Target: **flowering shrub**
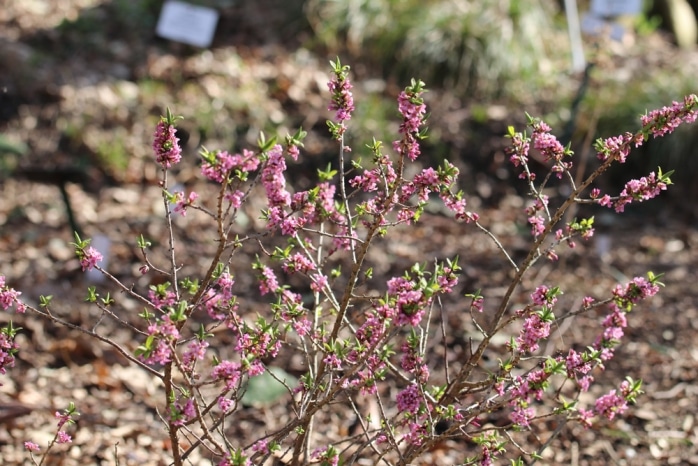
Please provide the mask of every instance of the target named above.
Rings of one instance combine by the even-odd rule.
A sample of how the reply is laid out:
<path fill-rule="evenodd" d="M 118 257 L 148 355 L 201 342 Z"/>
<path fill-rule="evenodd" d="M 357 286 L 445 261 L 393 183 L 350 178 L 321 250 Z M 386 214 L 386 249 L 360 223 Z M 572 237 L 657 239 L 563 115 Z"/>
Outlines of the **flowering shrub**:
<path fill-rule="evenodd" d="M 170 191 L 169 170 L 182 159 L 175 128 L 177 118 L 169 110 L 157 125 L 153 147 L 162 175 L 164 217 L 169 233 L 164 258 L 157 260 L 146 237 L 136 239 L 144 259 L 139 271 L 162 278 L 148 290 L 137 290 L 122 283 L 101 267 L 102 255 L 76 234 L 74 246 L 83 270 L 97 269 L 111 279 L 124 293 L 143 307 L 139 326 L 129 326 L 138 345 L 130 352 L 94 328 L 79 327 L 51 313 L 51 297 L 41 297 L 39 307 L 26 306 L 0 276 L 0 307 L 32 312 L 110 344 L 131 362 L 163 382 L 160 412 L 171 442 L 173 465 L 184 465 L 194 450 L 201 449 L 219 465 L 261 464 L 274 455 L 289 463 L 348 464 L 360 458 L 408 465 L 443 440 L 461 438 L 471 445 L 462 451 L 461 463 L 486 465 L 505 455 L 519 464 L 539 456 L 549 443 L 529 445 L 518 433 L 532 431 L 545 419 L 591 425 L 595 418 L 611 419 L 623 413 L 641 392 L 641 382 L 629 378 L 588 406 L 580 402 L 623 338 L 629 312 L 637 304 L 657 293 L 661 284 L 652 272 L 610 289 L 606 297 L 584 297 L 576 309 L 557 305 L 564 290 L 554 283 L 538 283 L 526 292 L 529 302 L 516 304 L 525 277 L 539 260 L 556 261 L 562 250 L 594 235 L 593 217 L 562 223 L 564 213 L 574 204 L 598 204 L 622 213 L 625 205 L 655 197 L 671 183 L 669 174 L 659 172 L 629 182 L 618 196 L 602 192 L 591 184 L 613 163 L 624 163 L 631 150 L 651 137 L 660 137 L 697 118 L 698 99 L 694 96 L 642 117 L 642 130 L 596 142 L 600 166 L 578 186 L 573 180 L 572 150 L 561 145 L 544 122 L 530 118 L 531 136 L 510 129 L 510 160 L 529 189 L 532 201 L 522 214 L 531 226 L 530 246 L 524 259 L 516 261 L 468 207 L 463 192 L 457 189 L 458 169 L 447 161 L 437 168 L 409 167 L 420 158 L 420 143 L 426 136 L 425 83 L 415 80 L 398 96 L 399 134 L 388 152 L 378 140 L 367 145 L 372 160 L 365 164 L 344 141 L 355 106 L 347 67 L 337 61 L 332 67 L 329 131 L 340 147 L 337 167 L 320 172 L 314 188 L 295 192 L 286 180 L 286 159 L 300 157 L 305 131 L 287 136 L 283 144 L 260 134 L 257 151 L 244 150 L 239 154 L 202 149 L 201 175 L 216 186 L 216 196 Z M 489 297 L 461 287 L 459 257 L 443 257 L 417 264 L 386 280 L 381 291 L 372 291 L 372 250 L 398 228 L 409 228 L 419 222 L 428 203 L 442 202 L 455 221 L 468 224 L 499 248 L 511 268 L 511 281 L 502 297 Z M 268 426 L 248 445 L 226 435 L 225 424 L 236 421 L 248 383 L 268 374 L 289 393 L 288 422 Z M 185 215 L 192 208 L 210 217 L 217 245 L 207 269 L 194 276 L 183 276 L 175 252 L 174 215 Z M 540 348 L 560 321 L 603 309 L 596 340 L 578 342 L 557 355 L 545 355 Z M 342 405 L 357 418 L 355 433 L 330 445 L 313 422 L 327 408 Z M 455 355 L 446 344 L 448 316 L 467 317 L 471 324 L 470 347 Z M 263 230 L 241 232 L 237 217 L 252 195 L 264 191 Z M 260 298 L 270 298 L 265 310 L 253 315 L 236 288 L 237 276 L 254 274 Z M 280 354 L 301 356 L 306 369 L 297 381 L 280 377 L 272 368 Z M 12 367 L 18 347 L 13 340 L 18 330 L 9 325 L 0 334 L 0 372 Z M 115 310 L 119 300 L 90 287 L 87 299 L 120 325 L 127 325 Z M 565 199 L 551 199 L 543 193 L 552 176 L 569 183 L 572 192 Z M 232 258 L 247 243 L 258 246 L 256 259 L 245 270 Z M 59 418 L 58 434 L 50 445 L 72 441 L 63 427 L 78 414 L 72 405 Z M 550 167 L 541 182 L 528 164 L 531 149 L 537 151 Z M 223 334 L 233 339 L 232 357 L 221 359 L 217 341 Z M 494 368 L 483 365 L 485 355 L 501 358 Z M 28 439 L 24 446 L 33 455 L 42 448 Z M 441 338 L 444 354 L 436 355 L 432 341 Z M 493 342 L 497 335 L 508 336 L 504 349 Z M 367 413 L 361 401 L 370 400 L 376 408 Z M 300 278 L 305 289 L 289 286 Z M 505 415 L 504 421 L 491 422 L 493 415 Z M 446 301 L 448 297 L 459 294 L 467 299 Z"/>

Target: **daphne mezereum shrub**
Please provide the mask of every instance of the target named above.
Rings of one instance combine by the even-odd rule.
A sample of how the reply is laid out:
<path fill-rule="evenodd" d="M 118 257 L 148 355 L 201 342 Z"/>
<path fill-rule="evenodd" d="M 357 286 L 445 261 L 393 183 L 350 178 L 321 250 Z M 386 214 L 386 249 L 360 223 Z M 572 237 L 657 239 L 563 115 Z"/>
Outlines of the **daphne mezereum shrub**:
<path fill-rule="evenodd" d="M 81 327 L 51 313 L 51 296 L 41 297 L 39 306 L 28 306 L 0 276 L 0 306 L 22 313 L 28 311 L 108 343 L 135 365 L 162 381 L 160 412 L 170 439 L 172 465 L 186 464 L 194 452 L 218 465 L 263 464 L 276 456 L 288 464 L 410 464 L 438 444 L 454 438 L 461 464 L 489 464 L 508 457 L 517 465 L 540 455 L 551 441 L 528 433 L 545 432 L 542 421 L 577 422 L 587 426 L 601 418 L 612 419 L 625 411 L 641 392 L 641 382 L 628 377 L 616 388 L 585 405 L 580 398 L 620 344 L 631 308 L 658 292 L 661 284 L 652 272 L 610 289 L 605 297 L 583 297 L 577 307 L 555 306 L 564 290 L 557 283 L 538 283 L 525 291 L 523 279 L 539 260 L 554 263 L 565 249 L 594 234 L 593 217 L 563 223 L 563 214 L 576 203 L 597 204 L 622 213 L 626 205 L 655 197 L 672 182 L 662 171 L 628 182 L 618 195 L 602 192 L 592 184 L 611 164 L 625 162 L 632 148 L 697 119 L 698 98 L 694 95 L 643 116 L 641 130 L 595 142 L 600 166 L 579 185 L 572 175 L 573 152 L 559 143 L 545 123 L 530 117 L 530 136 L 510 129 L 510 159 L 533 198 L 522 214 L 530 225 L 528 254 L 518 262 L 467 207 L 463 193 L 457 190 L 458 169 L 446 160 L 440 167 L 415 168 L 425 130 L 424 82 L 414 80 L 397 98 L 401 122 L 397 139 L 387 148 L 378 140 L 366 145 L 363 159 L 344 142 L 354 108 L 348 67 L 332 62 L 329 109 L 336 113 L 328 128 L 339 146 L 337 165 L 319 173 L 316 186 L 306 191 L 294 191 L 286 181 L 286 160 L 299 158 L 305 133 L 301 130 L 280 143 L 261 134 L 257 149 L 236 154 L 202 149 L 201 173 L 215 193 L 174 192 L 168 173 L 182 159 L 175 128 L 177 118 L 168 110 L 157 126 L 153 147 L 163 189 L 163 216 L 169 233 L 164 251 L 153 250 L 142 234 L 135 243 L 144 255 L 140 273 L 158 275 L 160 284 L 143 291 L 127 286 L 100 267 L 101 254 L 76 234 L 74 246 L 83 270 L 95 269 L 108 276 L 123 293 L 113 297 L 90 286 L 86 297 L 107 317 L 132 332 L 133 346 L 127 349 L 95 328 Z M 504 296 L 491 297 L 459 286 L 459 257 L 427 258 L 386 280 L 377 292 L 370 264 L 373 252 L 397 227 L 410 229 L 419 222 L 427 204 L 442 202 L 455 222 L 470 224 L 468 231 L 494 243 L 512 271 Z M 280 425 L 268 425 L 243 440 L 226 434 L 226 426 L 235 423 L 250 384 L 264 376 L 287 391 L 286 416 Z M 216 247 L 206 270 L 183 277 L 172 218 L 193 210 L 209 217 Z M 558 322 L 593 311 L 604 313 L 593 341 L 567 341 L 565 350 L 550 357 L 540 349 Z M 35 465 L 44 461 L 54 444 L 71 442 L 67 427 L 79 413 L 74 405 L 56 415 L 59 425 L 53 442 L 46 446 L 27 440 L 24 445 Z M 455 356 L 444 342 L 452 329 L 445 324 L 448 315 L 461 316 L 471 323 L 470 348 Z M 262 231 L 240 226 L 239 213 L 256 192 L 266 195 Z M 17 329 L 10 324 L 0 333 L 0 369 L 13 367 Z M 338 426 L 314 422 L 330 409 L 358 419 L 353 430 L 340 436 Z M 258 286 L 254 303 L 244 301 L 236 287 L 237 277 L 252 273 Z M 303 359 L 305 371 L 296 379 L 273 369 L 277 360 L 289 361 L 291 355 Z M 551 200 L 543 192 L 552 176 L 571 186 L 568 198 Z M 126 321 L 118 301 L 135 299 L 143 310 L 132 324 Z M 541 181 L 528 166 L 532 149 L 551 167 Z M 233 258 L 248 245 L 257 249 L 256 259 L 246 266 Z M 222 336 L 235 344 L 222 353 Z M 529 302 L 515 304 L 524 291 Z M 500 363 L 485 366 L 483 357 Z M 468 261 L 468 251 L 462 251 L 460 261 Z"/>

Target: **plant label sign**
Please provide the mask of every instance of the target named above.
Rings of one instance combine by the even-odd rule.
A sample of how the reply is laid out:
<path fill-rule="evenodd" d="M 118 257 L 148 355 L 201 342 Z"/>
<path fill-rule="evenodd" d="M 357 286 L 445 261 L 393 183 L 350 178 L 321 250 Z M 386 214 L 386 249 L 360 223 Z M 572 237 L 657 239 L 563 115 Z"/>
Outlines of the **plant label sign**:
<path fill-rule="evenodd" d="M 209 47 L 213 39 L 219 16 L 218 12 L 214 9 L 198 6 L 175 0 L 167 0 L 164 4 L 155 30 L 158 36 L 171 40 L 184 43 L 203 48 Z"/>
<path fill-rule="evenodd" d="M 592 0 L 590 8 L 591 14 L 597 16 L 606 18 L 624 15 L 632 15 L 639 14 L 642 10 L 642 0 Z"/>
<path fill-rule="evenodd" d="M 591 14 L 586 14 L 582 17 L 581 28 L 584 33 L 595 36 L 606 35 L 611 39 L 617 41 L 622 41 L 623 37 L 625 34 L 625 29 L 619 24 L 608 21 L 598 16 Z"/>

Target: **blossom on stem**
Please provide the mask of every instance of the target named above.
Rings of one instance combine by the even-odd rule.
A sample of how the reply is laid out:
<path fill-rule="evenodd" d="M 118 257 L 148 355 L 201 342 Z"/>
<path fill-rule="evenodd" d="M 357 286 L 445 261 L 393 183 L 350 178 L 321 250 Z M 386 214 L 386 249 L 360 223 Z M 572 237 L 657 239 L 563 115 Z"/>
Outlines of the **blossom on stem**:
<path fill-rule="evenodd" d="M 414 161 L 421 153 L 418 141 L 424 137 L 421 132 L 421 126 L 424 124 L 426 112 L 426 106 L 421 96 L 425 90 L 424 83 L 413 79 L 410 86 L 400 93 L 398 97 L 398 109 L 403 118 L 403 120 L 399 128 L 399 133 L 402 134 L 402 139 L 393 142 L 393 148 L 397 153 Z"/>
<path fill-rule="evenodd" d="M 510 416 L 511 421 L 516 425 L 522 428 L 526 428 L 530 427 L 530 421 L 534 418 L 536 413 L 535 408 L 531 407 L 526 407 L 524 402 L 523 404 L 517 404 L 514 409 Z"/>
<path fill-rule="evenodd" d="M 186 212 L 187 208 L 193 204 L 199 196 L 196 192 L 192 191 L 185 199 L 183 192 L 176 192 L 174 195 L 174 199 L 175 205 L 174 212 L 186 217 Z"/>
<path fill-rule="evenodd" d="M 145 345 L 140 346 L 136 352 L 140 360 L 147 364 L 159 364 L 163 365 L 171 361 L 174 342 L 180 338 L 180 334 L 175 323 L 171 319 L 170 315 L 166 315 L 150 324 L 147 329 L 148 338 Z"/>
<path fill-rule="evenodd" d="M 613 420 L 615 416 L 623 413 L 628 407 L 626 399 L 622 396 L 618 394 L 616 390 L 614 389 L 607 394 L 600 397 L 596 400 L 594 409 L 597 414 L 606 418 L 609 420 Z"/>
<path fill-rule="evenodd" d="M 169 419 L 172 424 L 178 426 L 184 426 L 186 422 L 192 419 L 196 416 L 196 412 L 193 398 L 187 398 L 183 404 L 180 400 L 170 404 L 170 408 Z"/>
<path fill-rule="evenodd" d="M 660 109 L 654 110 L 641 117 L 644 133 L 651 134 L 656 138 L 661 137 L 674 131 L 682 122 L 687 123 L 691 123 L 695 121 L 698 116 L 698 96 L 694 94 L 685 97 L 683 103 L 674 101 L 670 107 L 664 107 Z"/>
<path fill-rule="evenodd" d="M 241 366 L 239 363 L 232 361 L 224 360 L 215 366 L 212 372 L 212 378 L 215 380 L 220 380 L 224 382 L 226 390 L 231 390 L 235 388 L 242 374 Z"/>
<path fill-rule="evenodd" d="M 412 383 L 410 386 L 398 393 L 396 397 L 397 407 L 398 410 L 403 413 L 416 413 L 419 408 L 422 401 L 422 396 L 417 385 Z"/>
<path fill-rule="evenodd" d="M 22 293 L 6 285 L 6 280 L 4 276 L 0 274 L 0 308 L 6 310 L 15 304 L 16 313 L 24 313 L 26 310 L 26 304 L 25 304 L 19 300 L 19 297 Z"/>
<path fill-rule="evenodd" d="M 279 284 L 277 280 L 276 276 L 271 268 L 267 266 L 261 266 L 261 273 L 258 278 L 259 282 L 259 289 L 261 294 L 264 295 L 268 293 L 273 293 L 279 288 Z"/>
<path fill-rule="evenodd" d="M 271 148 L 267 154 L 267 160 L 262 169 L 261 179 L 267 196 L 269 208 L 267 212 L 267 228 L 272 229 L 281 226 L 283 234 L 289 235 L 295 232 L 295 227 L 284 221 L 286 216 L 284 210 L 285 207 L 290 207 L 292 202 L 292 196 L 286 189 L 286 180 L 284 174 L 286 167 L 282 147 L 277 144 Z"/>
<path fill-rule="evenodd" d="M 261 439 L 263 440 L 259 440 L 253 444 L 252 449 L 255 452 L 261 453 L 265 455 L 270 453 L 269 444 L 267 439 Z"/>
<path fill-rule="evenodd" d="M 202 149 L 201 155 L 203 159 L 201 169 L 202 175 L 209 180 L 221 183 L 229 177 L 229 175 L 237 170 L 242 174 L 245 174 L 257 170 L 260 163 L 258 156 L 250 150 L 244 149 L 241 154 L 231 154 L 226 151 L 209 152 Z"/>
<path fill-rule="evenodd" d="M 586 353 L 577 353 L 574 349 L 570 349 L 565 359 L 566 370 L 568 378 L 576 380 L 578 386 L 582 392 L 588 391 L 590 384 L 594 380 L 590 373 L 593 367 L 590 361 L 586 360 Z"/>
<path fill-rule="evenodd" d="M 40 449 L 39 445 L 34 442 L 29 441 L 25 441 L 24 444 L 25 449 L 31 452 L 38 452 L 41 450 Z"/>
<path fill-rule="evenodd" d="M 72 438 L 67 432 L 63 431 L 59 431 L 56 438 L 56 442 L 60 444 L 70 443 L 72 442 Z"/>
<path fill-rule="evenodd" d="M 564 172 L 569 171 L 572 167 L 572 163 L 563 161 L 564 157 L 573 155 L 571 151 L 560 143 L 555 136 L 550 133 L 551 129 L 547 124 L 536 119 L 531 125 L 533 129 L 532 140 L 534 148 L 540 152 L 546 162 L 552 162 L 551 171 L 555 173 L 557 178 L 561 179 Z"/>
<path fill-rule="evenodd" d="M 595 148 L 597 151 L 597 158 L 602 161 L 606 161 L 610 158 L 614 158 L 620 163 L 625 163 L 634 143 L 635 147 L 637 147 L 643 143 L 642 136 L 637 137 L 631 133 L 627 132 L 621 135 L 597 140 L 595 144 Z"/>
<path fill-rule="evenodd" d="M 353 87 L 348 77 L 350 66 L 342 66 L 338 58 L 336 62 L 330 62 L 333 69 L 333 75 L 331 79 L 328 83 L 328 87 L 331 94 L 331 101 L 327 110 L 336 111 L 335 118 L 341 127 L 341 132 L 337 136 L 341 136 L 345 129 L 344 122 L 350 120 L 352 113 L 355 109 L 351 90 Z"/>
<path fill-rule="evenodd" d="M 203 360 L 205 356 L 209 343 L 206 341 L 202 341 L 197 338 L 191 341 L 182 355 L 182 367 L 184 371 L 193 372 L 194 364 L 197 360 Z"/>
<path fill-rule="evenodd" d="M 173 117 L 168 108 L 167 116 L 161 118 L 156 128 L 154 136 L 153 149 L 155 153 L 156 162 L 166 169 L 178 163 L 181 159 L 181 148 L 179 145 L 179 140 L 176 136 L 176 130 L 174 123 L 178 117 Z"/>
<path fill-rule="evenodd" d="M 518 346 L 518 350 L 522 353 L 530 352 L 534 352 L 538 350 L 539 346 L 538 342 L 542 339 L 547 338 L 550 333 L 551 322 L 543 318 L 540 313 L 536 312 L 527 317 L 524 323 L 523 328 L 516 340 Z"/>
<path fill-rule="evenodd" d="M 650 278 L 649 280 L 643 277 L 634 277 L 631 281 L 624 285 L 618 285 L 614 288 L 613 293 L 614 299 L 617 304 L 625 309 L 629 309 L 633 305 L 658 293 L 661 284 L 656 279 L 658 278 L 653 274 L 649 273 Z"/>
<path fill-rule="evenodd" d="M 661 191 L 665 191 L 671 182 L 666 182 L 667 178 L 664 178 L 660 172 L 659 177 L 655 172 L 651 172 L 648 176 L 628 181 L 625 186 L 618 199 L 612 204 L 616 212 L 623 212 L 626 205 L 634 201 L 642 202 L 653 198 L 659 195 Z"/>
<path fill-rule="evenodd" d="M 19 345 L 14 340 L 14 338 L 16 331 L 10 323 L 7 327 L 0 329 L 0 374 L 6 374 L 6 368 L 10 368 L 14 367 L 15 361 L 15 355 L 19 349 Z"/>
<path fill-rule="evenodd" d="M 339 464 L 339 453 L 334 447 L 330 445 L 330 446 L 315 449 L 311 454 L 311 460 L 314 462 L 318 462 L 323 465 L 336 466 Z"/>
<path fill-rule="evenodd" d="M 81 266 L 83 271 L 92 270 L 97 264 L 103 260 L 102 254 L 94 248 L 90 246 L 83 250 L 78 252 L 79 257 Z"/>

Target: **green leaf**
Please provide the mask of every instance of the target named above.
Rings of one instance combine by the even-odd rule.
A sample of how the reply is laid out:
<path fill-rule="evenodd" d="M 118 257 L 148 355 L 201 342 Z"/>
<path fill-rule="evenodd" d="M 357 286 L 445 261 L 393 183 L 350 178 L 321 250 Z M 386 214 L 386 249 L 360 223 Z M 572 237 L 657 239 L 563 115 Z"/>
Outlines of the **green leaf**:
<path fill-rule="evenodd" d="M 151 242 L 145 239 L 145 237 L 141 234 L 140 234 L 137 240 L 137 244 L 140 249 L 145 249 L 151 246 Z"/>
<path fill-rule="evenodd" d="M 52 295 L 48 295 L 48 296 L 41 295 L 39 298 L 40 302 L 40 307 L 44 308 L 48 306 L 50 303 L 53 297 Z"/>
<path fill-rule="evenodd" d="M 267 140 L 265 134 L 261 131 L 257 142 L 258 146 L 261 151 L 265 153 L 272 149 L 276 143 L 276 137 L 274 136 Z"/>
<path fill-rule="evenodd" d="M 269 367 L 267 371 L 258 376 L 250 378 L 247 384 L 246 391 L 241 400 L 242 404 L 246 406 L 261 406 L 270 405 L 278 401 L 289 392 L 286 387 L 276 379 L 286 382 L 284 383 L 292 388 L 297 385 L 298 379 L 277 367 Z"/>
<path fill-rule="evenodd" d="M 333 170 L 332 168 L 332 164 L 328 162 L 327 169 L 324 171 L 320 169 L 317 170 L 320 181 L 328 181 L 332 179 L 338 172 L 337 170 Z"/>
<path fill-rule="evenodd" d="M 4 153 L 8 153 L 21 156 L 25 154 L 28 150 L 27 146 L 21 143 L 14 143 L 10 141 L 2 135 L 0 135 L 0 154 Z"/>

